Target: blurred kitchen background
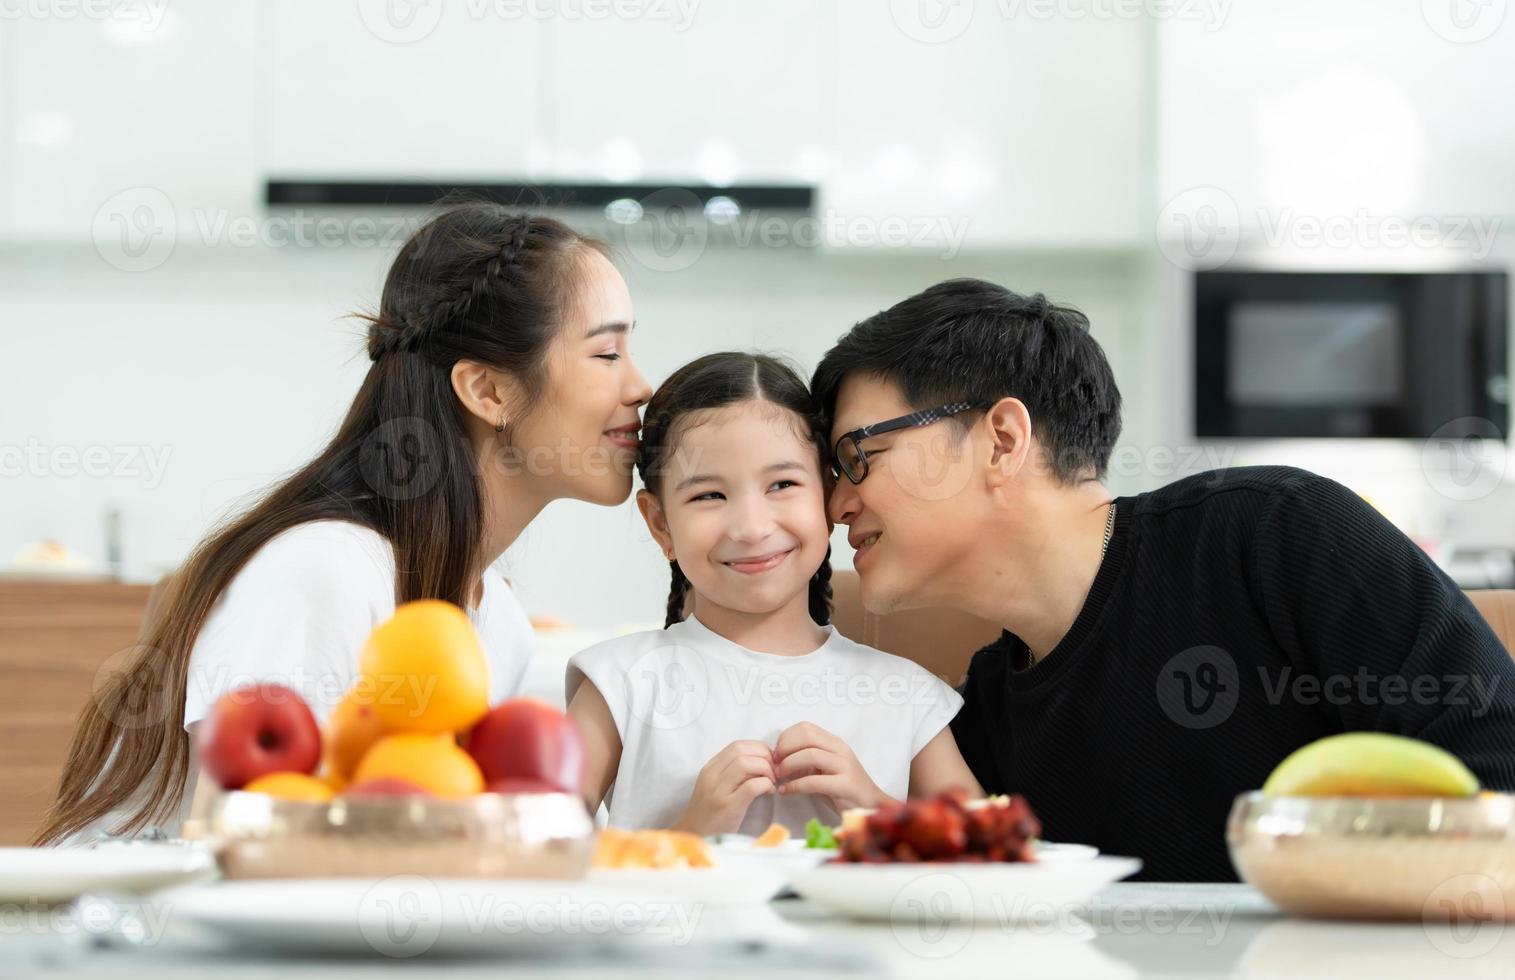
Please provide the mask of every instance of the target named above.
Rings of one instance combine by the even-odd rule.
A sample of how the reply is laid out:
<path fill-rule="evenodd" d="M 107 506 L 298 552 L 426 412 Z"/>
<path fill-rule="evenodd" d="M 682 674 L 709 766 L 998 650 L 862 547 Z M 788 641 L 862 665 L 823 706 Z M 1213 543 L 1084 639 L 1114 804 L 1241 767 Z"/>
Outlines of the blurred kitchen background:
<path fill-rule="evenodd" d="M 1515 531 L 1515 466 L 1509 462 L 1508 270 L 1515 256 L 1515 22 L 1504 0 L 355 0 L 316 4 L 279 0 L 8 0 L 0 9 L 0 562 L 6 576 L 107 576 L 146 584 L 173 568 L 211 525 L 309 457 L 329 436 L 368 365 L 353 311 L 373 308 L 393 250 L 437 194 L 458 186 L 546 207 L 615 241 L 639 316 L 632 353 L 654 385 L 691 356 L 731 346 L 785 352 L 807 370 L 850 324 L 940 279 L 971 274 L 1082 308 L 1113 363 L 1127 409 L 1108 485 L 1129 494 L 1211 467 L 1280 461 L 1321 471 L 1360 491 L 1469 586 L 1511 585 Z M 596 629 L 661 620 L 667 570 L 634 509 L 553 504 L 501 563 L 530 613 Z M 839 532 L 834 563 L 851 565 Z"/>

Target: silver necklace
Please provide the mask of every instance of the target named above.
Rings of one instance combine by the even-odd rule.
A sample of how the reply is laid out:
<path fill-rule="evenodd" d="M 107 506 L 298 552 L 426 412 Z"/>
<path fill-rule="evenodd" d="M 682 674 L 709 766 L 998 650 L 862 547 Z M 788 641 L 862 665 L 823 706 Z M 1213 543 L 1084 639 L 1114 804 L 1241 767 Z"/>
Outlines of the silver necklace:
<path fill-rule="evenodd" d="M 1113 534 L 1116 512 L 1116 503 L 1112 500 L 1109 505 L 1102 542 L 1101 555 L 1101 562 L 1106 554 Z M 1036 666 L 1037 661 L 1036 655 L 1027 648 L 1028 668 Z"/>

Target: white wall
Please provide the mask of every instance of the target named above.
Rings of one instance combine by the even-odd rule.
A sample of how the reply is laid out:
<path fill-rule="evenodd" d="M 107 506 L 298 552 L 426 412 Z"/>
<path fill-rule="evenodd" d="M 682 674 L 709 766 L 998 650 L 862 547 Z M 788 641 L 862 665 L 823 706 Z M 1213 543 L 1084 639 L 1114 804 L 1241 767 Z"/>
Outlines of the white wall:
<path fill-rule="evenodd" d="M 1453 235 L 1431 250 L 1268 245 L 1260 217 L 1480 218 L 1515 225 L 1515 17 L 1486 33 L 1490 3 L 1464 28 L 1442 16 L 1459 0 L 1238 0 L 1146 7 L 1208 14 L 1139 19 L 1120 14 L 1144 5 L 990 2 L 940 4 L 943 22 L 910 21 L 913 5 L 859 0 L 750 5 L 704 0 L 691 23 L 501 19 L 486 5 L 417 5 L 444 18 L 420 37 L 390 36 L 362 20 L 382 3 L 313 10 L 285 1 L 230 11 L 208 0 L 182 0 L 153 31 L 76 17 L 0 19 L 0 448 L 42 449 L 42 474 L 0 479 L 0 566 L 24 542 L 50 536 L 99 558 L 106 507 L 123 509 L 127 574 L 145 579 L 176 563 L 218 515 L 302 462 L 324 441 L 367 366 L 347 311 L 375 301 L 389 248 L 241 246 L 227 238 L 226 220 L 266 231 L 280 219 L 257 204 L 263 177 L 300 171 L 336 176 L 599 177 L 699 179 L 713 158 L 737 179 L 815 179 L 823 208 L 877 221 L 897 217 L 967 228 L 962 248 L 868 249 L 714 248 L 677 272 L 625 264 L 642 323 L 636 354 L 652 380 L 708 349 L 755 346 L 787 350 L 808 367 L 850 323 L 940 278 L 973 273 L 1085 307 L 1112 359 L 1125 397 L 1125 436 L 1110 485 L 1133 493 L 1216 463 L 1293 462 L 1322 470 L 1368 494 L 1416 534 L 1515 544 L 1515 466 L 1501 458 L 1506 484 L 1474 500 L 1459 500 L 1414 443 L 1200 444 L 1188 431 L 1182 254 L 1173 251 L 1174 220 L 1216 205 L 1231 222 L 1217 241 L 1245 261 L 1311 266 L 1467 264 L 1472 256 Z M 508 556 L 532 610 L 596 625 L 657 618 L 665 574 L 634 510 L 554 505 Z M 169 458 L 160 483 L 142 470 L 68 477 L 68 454 L 91 450 Z M 125 243 L 150 248 L 141 273 L 116 231 L 144 205 L 169 234 Z M 1510 227 L 1479 262 L 1515 265 Z"/>
<path fill-rule="evenodd" d="M 1150 34 L 1146 22 L 1015 18 L 989 2 L 944 33 L 912 19 L 909 5 L 850 0 L 617 4 L 607 18 L 582 5 L 445 3 L 421 5 L 261 3 L 231 9 L 210 0 L 178 0 L 95 13 L 43 5 L 0 24 L 0 453 L 22 452 L 22 476 L 0 478 L 0 568 L 22 544 L 51 536 L 98 560 L 107 508 L 122 511 L 126 575 L 147 580 L 176 564 L 213 522 L 309 457 L 329 434 L 367 365 L 347 311 L 375 300 L 391 248 L 241 243 L 238 232 L 278 236 L 290 219 L 259 204 L 265 177 L 810 182 L 820 189 L 819 219 L 859 227 L 823 234 L 828 249 L 720 248 L 662 274 L 632 257 L 625 267 L 639 308 L 638 359 L 654 381 L 696 354 L 729 346 L 786 350 L 808 368 L 852 322 L 948 275 L 979 274 L 1087 307 L 1124 375 L 1137 378 L 1149 305 L 1137 255 L 1150 171 Z M 508 557 L 533 611 L 597 625 L 658 617 L 665 574 L 633 508 L 551 507 Z M 869 248 L 889 221 L 924 239 L 926 248 Z M 1156 439 L 1150 403 L 1134 379 L 1130 430 Z M 413 217 L 380 212 L 386 224 Z"/>
<path fill-rule="evenodd" d="M 41 448 L 42 471 L 3 479 L 4 508 L 0 515 L 0 565 L 25 542 L 52 536 L 87 555 L 102 557 L 104 512 L 113 505 L 122 509 L 126 575 L 150 580 L 176 564 L 217 518 L 307 459 L 327 439 L 367 367 L 356 325 L 342 314 L 374 303 L 390 252 L 386 249 L 224 249 L 179 250 L 151 273 L 121 273 L 92 252 L 19 250 L 0 251 L 0 321 L 4 326 L 0 382 L 0 445 Z M 807 370 L 853 322 L 945 277 L 974 274 L 1079 305 L 1089 313 L 1123 380 L 1140 397 L 1141 276 L 1138 264 L 1124 256 L 991 253 L 952 260 L 906 254 L 851 257 L 805 250 L 711 249 L 687 269 L 664 273 L 623 261 L 639 319 L 633 354 L 654 384 L 682 362 L 710 350 L 753 347 L 788 353 Z M 549 507 L 508 554 L 503 569 L 519 585 L 529 610 L 596 627 L 659 619 L 666 599 L 666 568 L 631 503 L 612 509 L 561 501 Z M 160 479 L 138 455 L 133 468 L 93 477 L 60 452 L 83 453 L 104 446 L 114 465 L 125 452 L 167 460 Z M 838 534 L 837 566 L 850 566 L 850 550 Z"/>

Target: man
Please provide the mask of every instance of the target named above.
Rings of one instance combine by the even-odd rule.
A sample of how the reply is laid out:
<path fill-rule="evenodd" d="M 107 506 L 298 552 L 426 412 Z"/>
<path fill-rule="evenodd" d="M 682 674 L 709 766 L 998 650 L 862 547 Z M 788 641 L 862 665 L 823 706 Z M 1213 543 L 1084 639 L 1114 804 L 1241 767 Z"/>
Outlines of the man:
<path fill-rule="evenodd" d="M 1257 788 L 1289 752 L 1327 734 L 1361 730 L 1395 733 L 1435 743 L 1458 755 L 1489 789 L 1515 790 L 1515 663 L 1464 595 L 1418 548 L 1358 496 L 1330 480 L 1289 467 L 1218 470 L 1115 501 L 1100 483 L 1120 430 L 1120 395 L 1106 358 L 1079 312 L 966 278 L 942 283 L 856 325 L 820 362 L 812 387 L 830 422 L 839 478 L 829 503 L 832 519 L 849 526 L 864 606 L 876 613 L 945 605 L 1003 625 L 1004 635 L 972 658 L 953 731 L 965 758 L 986 791 L 1025 793 L 1051 838 L 1141 857 L 1148 880 L 1236 880 L 1223 840 L 1226 815 L 1237 794 Z"/>

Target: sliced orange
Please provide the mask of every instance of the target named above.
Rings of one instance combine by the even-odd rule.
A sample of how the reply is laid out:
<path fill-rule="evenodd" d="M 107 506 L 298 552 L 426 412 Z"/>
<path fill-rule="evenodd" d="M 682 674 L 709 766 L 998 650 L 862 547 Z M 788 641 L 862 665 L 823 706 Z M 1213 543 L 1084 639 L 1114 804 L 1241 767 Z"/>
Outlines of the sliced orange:
<path fill-rule="evenodd" d="M 705 841 L 697 835 L 680 831 L 654 830 L 627 831 L 614 828 L 605 828 L 599 832 L 592 864 L 598 868 L 635 868 L 652 869 L 713 867 L 715 862 Z"/>
<path fill-rule="evenodd" d="M 774 822 L 758 837 L 753 842 L 753 847 L 763 847 L 767 848 L 778 847 L 790 838 L 790 831 L 783 825 Z"/>

